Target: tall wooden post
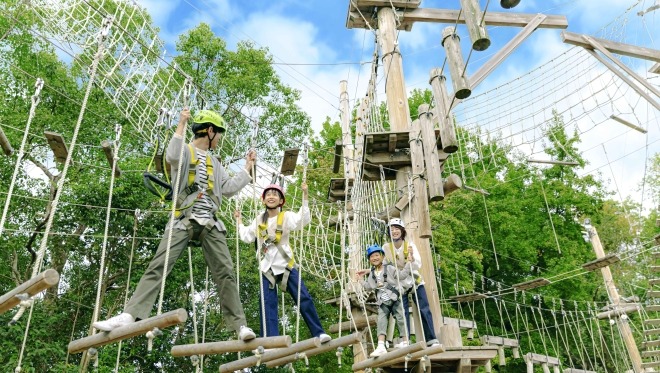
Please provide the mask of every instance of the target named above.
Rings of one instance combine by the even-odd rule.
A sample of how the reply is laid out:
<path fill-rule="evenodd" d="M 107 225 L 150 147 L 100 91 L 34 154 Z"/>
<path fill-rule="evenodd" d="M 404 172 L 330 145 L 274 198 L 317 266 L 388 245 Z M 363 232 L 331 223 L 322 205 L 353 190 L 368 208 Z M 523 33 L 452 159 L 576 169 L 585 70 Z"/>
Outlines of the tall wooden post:
<path fill-rule="evenodd" d="M 630 328 L 627 318 L 623 318 L 619 316 L 615 318 L 618 327 L 632 363 L 633 367 L 635 373 L 639 373 L 643 372 L 641 357 Z M 604 266 L 601 271 L 610 302 L 613 306 L 618 306 L 620 302 L 620 298 L 610 270 L 609 266 Z M 595 227 L 587 224 L 586 228 L 595 253 L 598 259 L 605 257 L 604 251 Z"/>
<path fill-rule="evenodd" d="M 388 7 L 384 7 L 378 10 L 378 18 L 379 40 L 386 79 L 386 98 L 390 123 L 392 131 L 410 131 L 410 115 L 405 84 L 403 77 L 402 58 L 396 43 L 396 27 L 394 11 Z M 441 310 L 433 260 L 430 247 L 429 240 L 420 238 L 417 229 L 406 229 L 419 251 L 424 264 L 421 273 L 426 282 L 425 286 L 436 333 L 439 335 L 442 326 L 441 319 Z M 412 167 L 403 167 L 398 170 L 396 182 L 397 188 L 400 193 L 407 189 L 407 181 L 408 173 L 412 171 Z M 428 201 L 419 199 L 419 210 L 428 212 Z M 405 219 L 408 215 L 409 203 L 400 214 Z"/>
<path fill-rule="evenodd" d="M 346 183 L 348 183 L 348 179 L 355 179 L 354 158 L 354 150 L 350 125 L 350 120 L 349 97 L 347 91 L 347 81 L 343 79 L 340 83 L 340 105 L 342 121 L 342 139 L 344 159 L 344 174 L 346 179 Z"/>

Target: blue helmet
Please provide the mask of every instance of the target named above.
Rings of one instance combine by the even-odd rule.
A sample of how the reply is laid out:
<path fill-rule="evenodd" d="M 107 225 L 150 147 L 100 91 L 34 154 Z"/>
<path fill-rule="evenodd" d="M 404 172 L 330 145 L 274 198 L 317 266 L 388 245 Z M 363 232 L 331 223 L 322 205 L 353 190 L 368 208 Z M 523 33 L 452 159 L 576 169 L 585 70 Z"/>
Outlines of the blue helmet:
<path fill-rule="evenodd" d="M 367 258 L 370 258 L 371 255 L 376 252 L 381 252 L 383 256 L 384 254 L 385 256 L 385 252 L 381 246 L 377 244 L 371 244 L 367 249 Z"/>

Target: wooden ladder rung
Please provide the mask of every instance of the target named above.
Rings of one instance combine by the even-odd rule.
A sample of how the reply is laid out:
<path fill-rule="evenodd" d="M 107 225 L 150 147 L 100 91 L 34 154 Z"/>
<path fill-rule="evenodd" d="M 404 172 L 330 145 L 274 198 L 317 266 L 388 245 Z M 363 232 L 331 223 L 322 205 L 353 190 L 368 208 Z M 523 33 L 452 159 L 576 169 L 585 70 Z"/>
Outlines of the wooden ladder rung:
<path fill-rule="evenodd" d="M 308 357 L 314 356 L 322 353 L 337 349 L 339 347 L 343 347 L 360 343 L 361 339 L 361 333 L 352 333 L 354 334 L 347 335 L 337 339 L 334 339 L 318 347 L 305 351 L 305 355 Z M 265 363 L 266 367 L 273 368 L 294 362 L 300 358 L 300 354 L 293 354 L 283 358 L 272 360 Z"/>
<path fill-rule="evenodd" d="M 291 346 L 292 341 L 290 336 L 277 336 L 273 337 L 257 338 L 248 341 L 236 340 L 205 343 L 191 344 L 174 346 L 171 351 L 171 354 L 176 357 L 185 356 L 220 354 L 230 352 L 234 352 L 251 351 L 260 347 L 267 349 L 280 348 L 286 348 Z"/>
<path fill-rule="evenodd" d="M 646 341 L 642 342 L 642 347 L 648 348 L 649 347 L 656 347 L 660 346 L 660 340 L 654 340 L 652 341 Z M 659 331 L 658 333 L 660 333 L 660 331 L 657 329 L 655 329 L 655 331 Z M 645 331 L 645 335 L 646 333 L 648 331 Z"/>
<path fill-rule="evenodd" d="M 404 357 L 409 354 L 417 352 L 424 349 L 426 346 L 426 341 L 421 341 L 406 347 L 395 349 L 382 355 L 378 357 L 373 358 L 369 358 L 363 361 L 356 363 L 354 363 L 352 367 L 353 371 L 362 370 L 369 368 L 375 365 L 387 362 Z"/>
<path fill-rule="evenodd" d="M 648 325 L 660 325 L 660 319 L 647 319 L 643 322 Z"/>
<path fill-rule="evenodd" d="M 650 298 L 660 298 L 660 291 L 652 290 L 647 292 L 647 296 Z"/>
<path fill-rule="evenodd" d="M 652 305 L 649 305 L 645 307 L 645 310 L 648 312 L 656 312 L 660 311 L 660 304 L 656 304 Z"/>
<path fill-rule="evenodd" d="M 659 367 L 660 365 L 660 361 L 655 361 L 651 362 L 646 362 L 642 363 L 642 368 L 646 368 Z"/>
<path fill-rule="evenodd" d="M 220 367 L 219 371 L 223 373 L 238 371 L 246 368 L 255 366 L 261 363 L 265 363 L 269 361 L 278 359 L 315 348 L 322 346 L 319 339 L 320 338 L 317 337 L 309 339 L 293 344 L 287 348 L 283 348 L 267 352 L 260 356 L 254 355 L 228 363 L 222 364 Z"/>
<path fill-rule="evenodd" d="M 641 352 L 641 356 L 645 358 L 650 357 L 660 356 L 660 350 L 651 350 L 647 351 L 643 351 Z"/>
<path fill-rule="evenodd" d="M 0 314 L 1 314 L 11 309 L 20 303 L 20 299 L 16 295 L 23 294 L 28 294 L 30 297 L 44 290 L 53 286 L 59 282 L 59 275 L 57 271 L 53 269 L 48 269 L 27 281 L 0 297 Z"/>
<path fill-rule="evenodd" d="M 157 316 L 142 320 L 120 327 L 108 332 L 100 332 L 69 343 L 68 348 L 68 353 L 78 353 L 93 347 L 101 346 L 146 333 L 156 328 L 163 329 L 167 327 L 185 322 L 187 319 L 187 313 L 185 309 L 178 309 Z"/>

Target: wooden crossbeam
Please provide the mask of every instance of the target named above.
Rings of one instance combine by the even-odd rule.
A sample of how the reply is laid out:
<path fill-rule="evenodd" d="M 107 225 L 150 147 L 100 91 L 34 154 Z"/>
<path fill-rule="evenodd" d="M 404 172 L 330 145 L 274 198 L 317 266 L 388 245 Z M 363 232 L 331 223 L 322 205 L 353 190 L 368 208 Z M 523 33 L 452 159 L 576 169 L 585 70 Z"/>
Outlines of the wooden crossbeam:
<path fill-rule="evenodd" d="M 287 176 L 293 175 L 296 166 L 299 153 L 299 149 L 295 148 L 290 149 L 285 149 L 283 159 L 280 172 L 282 175 Z"/>
<path fill-rule="evenodd" d="M 378 315 L 374 314 L 366 318 L 362 317 L 358 318 L 357 317 L 352 320 L 346 321 L 339 324 L 335 324 L 331 325 L 328 329 L 330 333 L 337 333 L 340 331 L 344 332 L 356 329 L 360 330 L 368 326 L 372 326 L 376 325 L 377 321 Z"/>
<path fill-rule="evenodd" d="M 455 325 L 459 327 L 461 329 L 473 329 L 471 330 L 477 329 L 477 325 L 475 321 L 471 320 L 461 319 L 459 319 L 443 316 L 442 321 L 444 325 Z"/>
<path fill-rule="evenodd" d="M 395 349 L 382 355 L 378 357 L 366 359 L 366 360 L 353 364 L 352 367 L 353 371 L 363 370 L 367 368 L 372 367 L 376 364 L 389 363 L 394 360 L 405 356 L 411 353 L 414 353 L 424 349 L 426 346 L 426 341 L 421 341 L 414 344 L 410 345 L 406 347 Z"/>
<path fill-rule="evenodd" d="M 340 347 L 345 347 L 349 345 L 354 345 L 360 343 L 362 337 L 361 333 L 352 333 L 354 334 L 347 335 L 340 338 L 334 339 L 324 344 L 319 347 L 313 348 L 304 352 L 305 356 L 310 357 L 336 349 Z M 294 354 L 283 358 L 272 360 L 265 363 L 266 367 L 271 368 L 284 365 L 295 361 L 301 358 L 301 354 Z"/>
<path fill-rule="evenodd" d="M 607 311 L 596 314 L 598 319 L 608 319 L 621 316 L 622 315 L 634 312 L 636 312 L 641 309 L 641 305 L 637 303 L 631 304 L 624 304 L 617 306 L 612 310 Z"/>
<path fill-rule="evenodd" d="M 611 265 L 620 261 L 620 258 L 615 254 L 609 254 L 601 258 L 591 261 L 582 265 L 585 270 L 592 271 Z"/>
<path fill-rule="evenodd" d="M 107 140 L 103 140 L 101 143 L 101 146 L 108 161 L 111 169 L 115 163 L 115 159 L 114 150 L 111 142 Z M 120 177 L 121 175 L 121 171 L 118 165 L 115 165 L 115 177 Z"/>
<path fill-rule="evenodd" d="M 645 307 L 645 310 L 648 312 L 660 312 L 660 304 L 655 304 L 653 305 L 649 305 Z"/>
<path fill-rule="evenodd" d="M 519 341 L 516 339 L 512 339 L 499 336 L 482 335 L 480 338 L 483 344 L 488 345 L 495 345 L 509 347 L 519 347 Z"/>
<path fill-rule="evenodd" d="M 660 62 L 656 63 L 649 69 L 649 72 L 657 74 L 660 74 Z"/>
<path fill-rule="evenodd" d="M 10 156 L 12 155 L 14 150 L 13 149 L 11 145 L 11 144 L 1 128 L 0 129 L 0 147 L 2 147 L 3 151 L 6 156 Z"/>
<path fill-rule="evenodd" d="M 298 353 L 322 346 L 319 339 L 320 338 L 317 337 L 309 339 L 293 344 L 287 348 L 283 348 L 267 352 L 260 356 L 255 355 L 221 365 L 219 371 L 222 373 L 234 372 L 242 369 L 254 366 L 274 360 L 279 359 Z"/>
<path fill-rule="evenodd" d="M 48 269 L 27 281 L 0 297 L 0 314 L 1 314 L 11 309 L 20 303 L 20 299 L 16 295 L 27 293 L 30 297 L 44 290 L 53 286 L 59 282 L 59 275 L 57 271 L 53 269 Z"/>
<path fill-rule="evenodd" d="M 524 357 L 525 361 L 530 361 L 535 364 L 547 364 L 553 366 L 558 366 L 560 363 L 559 358 L 546 355 L 544 355 L 533 353 L 529 353 L 525 354 Z"/>
<path fill-rule="evenodd" d="M 646 358 L 660 356 L 660 350 L 650 350 L 648 351 L 642 351 L 641 354 L 642 357 Z"/>
<path fill-rule="evenodd" d="M 171 354 L 176 357 L 184 356 L 201 355 L 220 354 L 230 352 L 251 351 L 260 347 L 267 349 L 278 348 L 285 348 L 290 347 L 292 342 L 291 337 L 287 336 L 281 336 L 257 338 L 247 341 L 237 340 L 192 344 L 174 346 L 171 351 Z"/>
<path fill-rule="evenodd" d="M 163 314 L 120 327 L 108 332 L 101 332 L 70 342 L 68 346 L 68 352 L 72 354 L 81 352 L 93 347 L 97 347 L 112 343 L 121 340 L 144 334 L 156 328 L 163 329 L 167 327 L 185 322 L 187 319 L 187 313 L 185 309 L 178 309 Z"/>
<path fill-rule="evenodd" d="M 550 281 L 544 278 L 538 278 L 536 279 L 535 279 L 520 283 L 513 285 L 512 287 L 520 291 L 527 290 L 543 286 L 550 284 Z"/>
<path fill-rule="evenodd" d="M 660 50 L 632 45 L 589 36 L 593 40 L 611 52 L 618 54 L 636 58 L 644 59 L 656 62 L 660 62 Z M 589 49 L 594 49 L 591 43 L 584 39 L 583 34 L 573 33 L 574 32 L 563 31 L 561 34 L 562 42 L 569 44 L 579 46 Z"/>
<path fill-rule="evenodd" d="M 409 361 L 417 361 L 423 357 L 428 356 L 439 354 L 445 352 L 445 347 L 442 345 L 432 347 L 428 347 L 419 351 L 415 352 L 403 357 L 385 362 L 376 363 L 371 368 L 377 368 L 390 365 L 397 364 L 401 363 L 405 361 L 406 357 L 409 357 Z"/>
<path fill-rule="evenodd" d="M 44 134 L 47 140 L 49 145 L 53 151 L 55 160 L 61 163 L 65 162 L 68 155 L 68 150 L 64 139 L 61 134 L 53 132 L 48 131 L 44 131 Z"/>

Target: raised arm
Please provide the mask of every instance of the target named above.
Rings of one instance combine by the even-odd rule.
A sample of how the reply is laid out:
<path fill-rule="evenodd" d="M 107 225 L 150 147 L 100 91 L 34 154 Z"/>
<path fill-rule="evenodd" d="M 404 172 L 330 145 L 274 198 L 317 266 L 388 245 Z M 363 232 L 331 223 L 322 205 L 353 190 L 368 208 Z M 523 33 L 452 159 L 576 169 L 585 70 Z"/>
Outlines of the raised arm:
<path fill-rule="evenodd" d="M 286 212 L 286 221 L 285 223 L 286 227 L 289 231 L 300 230 L 311 221 L 311 215 L 308 202 L 308 186 L 304 181 L 301 185 L 303 196 L 302 206 L 297 213 L 290 211 Z"/>
<path fill-rule="evenodd" d="M 238 209 L 234 211 L 234 216 L 236 219 L 237 224 L 237 228 L 239 235 L 240 240 L 247 243 L 254 242 L 256 238 L 256 219 L 248 226 L 242 225 L 242 218 L 241 213 Z"/>

